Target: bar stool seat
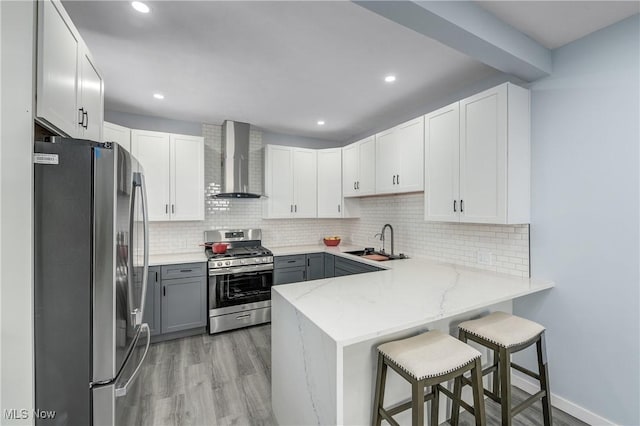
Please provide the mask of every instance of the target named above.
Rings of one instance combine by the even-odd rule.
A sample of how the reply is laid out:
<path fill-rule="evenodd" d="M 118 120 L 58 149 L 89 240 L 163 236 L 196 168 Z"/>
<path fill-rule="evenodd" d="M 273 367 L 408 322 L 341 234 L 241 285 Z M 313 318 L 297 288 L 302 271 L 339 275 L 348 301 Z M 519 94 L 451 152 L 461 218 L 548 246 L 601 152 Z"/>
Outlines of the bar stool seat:
<path fill-rule="evenodd" d="M 383 419 L 393 426 L 398 426 L 398 422 L 392 417 L 400 412 L 412 409 L 412 426 L 424 426 L 424 403 L 431 400 L 430 425 L 438 426 L 438 413 L 439 397 L 441 393 L 453 399 L 457 396 L 440 384 L 462 376 L 465 372 L 470 371 L 472 376 L 471 382 L 474 400 L 473 407 L 458 397 L 458 404 L 474 415 L 477 426 L 484 426 L 486 422 L 482 392 L 482 376 L 481 353 L 475 349 L 447 334 L 437 331 L 430 331 L 416 336 L 383 344 L 378 347 L 378 362 L 373 407 L 372 425 L 380 426 Z M 411 384 L 411 400 L 388 408 L 384 408 L 384 400 L 387 369 L 388 366 Z M 429 392 L 425 393 L 425 387 L 429 387 Z"/>
<path fill-rule="evenodd" d="M 526 319 L 502 312 L 496 312 L 482 318 L 463 322 L 459 324 L 459 328 L 465 331 L 469 334 L 486 339 L 495 344 L 507 348 L 517 346 L 529 341 L 542 333 L 545 329 L 542 325 Z"/>
<path fill-rule="evenodd" d="M 481 353 L 463 342 L 441 332 L 435 330 L 402 340 L 389 342 L 379 346 L 378 350 L 390 361 L 417 380 L 444 375 L 454 371 L 468 364 L 481 357 Z"/>

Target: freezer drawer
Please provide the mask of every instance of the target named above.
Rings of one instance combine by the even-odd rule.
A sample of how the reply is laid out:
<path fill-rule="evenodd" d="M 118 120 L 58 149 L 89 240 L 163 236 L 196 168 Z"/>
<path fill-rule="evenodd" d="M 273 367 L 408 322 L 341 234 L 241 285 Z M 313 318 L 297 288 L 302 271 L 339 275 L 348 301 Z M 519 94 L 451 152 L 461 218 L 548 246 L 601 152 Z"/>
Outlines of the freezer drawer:
<path fill-rule="evenodd" d="M 210 333 L 212 334 L 224 331 L 231 330 L 257 324 L 269 322 L 271 321 L 271 307 L 263 308 L 237 312 L 230 314 L 209 317 Z"/>

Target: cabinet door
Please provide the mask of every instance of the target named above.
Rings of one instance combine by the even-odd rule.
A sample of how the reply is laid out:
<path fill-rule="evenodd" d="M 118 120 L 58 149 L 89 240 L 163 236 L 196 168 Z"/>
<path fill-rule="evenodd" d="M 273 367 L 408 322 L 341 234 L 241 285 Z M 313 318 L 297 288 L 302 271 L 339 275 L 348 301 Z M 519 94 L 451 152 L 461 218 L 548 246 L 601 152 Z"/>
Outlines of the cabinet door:
<path fill-rule="evenodd" d="M 396 173 L 396 183 L 395 192 L 412 192 L 423 191 L 424 187 L 424 118 L 420 117 L 397 126 L 396 135 L 395 139 L 397 144 L 398 160 L 398 167 Z"/>
<path fill-rule="evenodd" d="M 306 280 L 312 280 L 321 279 L 325 277 L 324 266 L 325 268 L 324 259 L 324 253 L 313 253 L 306 256 L 307 265 L 306 268 Z"/>
<path fill-rule="evenodd" d="M 432 221 L 457 222 L 459 218 L 460 205 L 459 198 L 459 145 L 460 137 L 459 102 L 453 104 L 435 111 L 425 116 L 425 143 L 426 147 L 425 164 L 425 220 Z"/>
<path fill-rule="evenodd" d="M 305 281 L 306 277 L 306 266 L 301 267 L 287 268 L 279 268 L 274 270 L 273 281 L 273 285 L 278 285 Z"/>
<path fill-rule="evenodd" d="M 191 278 L 186 278 L 167 280 L 162 281 L 163 292 L 162 299 L 162 333 L 168 333 L 200 327 L 206 326 L 206 277 L 193 277 Z"/>
<path fill-rule="evenodd" d="M 354 196 L 358 195 L 357 187 L 357 183 L 359 171 L 359 143 L 354 143 L 342 148 L 343 163 L 342 164 L 342 182 L 343 196 L 346 197 Z"/>
<path fill-rule="evenodd" d="M 143 314 L 143 321 L 149 325 L 151 335 L 156 335 L 161 333 L 161 294 L 162 292 L 160 276 L 160 267 L 149 267 L 148 283 Z"/>
<path fill-rule="evenodd" d="M 376 182 L 375 186 L 377 194 L 392 193 L 397 191 L 398 187 L 396 181 L 396 177 L 399 172 L 399 156 L 398 133 L 397 128 L 392 128 L 380 133 L 376 135 L 375 141 L 376 149 L 376 165 L 375 170 Z"/>
<path fill-rule="evenodd" d="M 359 167 L 358 190 L 358 195 L 370 195 L 375 193 L 376 163 L 376 156 L 375 137 L 373 136 L 360 142 L 359 151 Z"/>
<path fill-rule="evenodd" d="M 268 198 L 265 201 L 267 208 L 267 217 L 272 218 L 284 218 L 293 216 L 293 176 L 292 159 L 293 153 L 291 148 L 287 147 L 268 145 L 266 149 L 265 162 L 265 191 Z"/>
<path fill-rule="evenodd" d="M 171 202 L 170 210 L 171 220 L 185 221 L 194 220 L 204 220 L 204 141 L 203 137 L 180 135 L 170 135 L 171 153 L 171 167 L 170 172 L 171 180 L 170 184 Z"/>
<path fill-rule="evenodd" d="M 170 136 L 166 133 L 137 130 L 132 130 L 131 133 L 133 154 L 141 164 L 144 172 L 149 208 L 148 216 L 150 221 L 166 221 L 170 220 L 170 178 L 169 174 L 171 166 L 170 155 Z"/>
<path fill-rule="evenodd" d="M 317 153 L 315 150 L 294 148 L 293 153 L 293 174 L 294 196 L 294 217 L 301 218 L 313 218 L 317 217 Z"/>
<path fill-rule="evenodd" d="M 460 199 L 461 205 L 460 222 L 485 223 L 506 223 L 506 168 L 507 142 L 506 84 L 460 101 Z"/>
<path fill-rule="evenodd" d="M 104 121 L 103 130 L 103 141 L 108 142 L 115 142 L 126 150 L 126 151 L 131 152 L 131 129 L 112 123 Z"/>
<path fill-rule="evenodd" d="M 342 217 L 342 150 L 339 148 L 335 149 L 319 150 L 317 153 L 318 174 L 317 189 L 317 205 L 319 218 L 338 218 Z"/>
<path fill-rule="evenodd" d="M 37 115 L 71 137 L 77 137 L 79 129 L 79 113 L 77 105 L 78 85 L 78 62 L 80 43 L 80 38 L 60 2 L 46 1 L 38 2 L 39 11 L 38 18 L 38 63 L 37 86 Z"/>
<path fill-rule="evenodd" d="M 95 66 L 91 57 L 85 46 L 81 49 L 80 62 L 79 93 L 79 108 L 82 108 L 84 116 L 81 121 L 82 137 L 89 140 L 102 141 L 104 100 L 103 83 L 102 77 Z"/>
<path fill-rule="evenodd" d="M 324 277 L 327 278 L 334 277 L 335 275 L 335 256 L 331 254 L 325 253 L 324 254 Z"/>

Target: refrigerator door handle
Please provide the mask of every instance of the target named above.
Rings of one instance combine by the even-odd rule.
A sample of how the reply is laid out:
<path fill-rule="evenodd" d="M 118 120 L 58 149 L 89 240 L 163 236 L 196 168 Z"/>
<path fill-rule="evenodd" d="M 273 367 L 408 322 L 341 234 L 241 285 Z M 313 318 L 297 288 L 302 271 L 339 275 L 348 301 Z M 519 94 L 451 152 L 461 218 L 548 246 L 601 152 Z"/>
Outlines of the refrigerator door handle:
<path fill-rule="evenodd" d="M 149 259 L 148 216 L 148 204 L 147 199 L 145 179 L 143 173 L 135 173 L 134 181 L 136 186 L 140 188 L 141 194 L 141 204 L 143 219 L 143 267 L 142 288 L 140 300 L 140 307 L 135 308 L 132 313 L 135 325 L 141 325 L 143 320 L 144 308 L 146 301 L 146 296 L 148 285 Z"/>
<path fill-rule="evenodd" d="M 115 388 L 115 397 L 121 397 L 126 396 L 128 391 L 130 387 L 134 382 L 147 356 L 150 345 L 150 341 L 151 337 L 149 327 L 147 323 L 143 323 L 140 327 L 140 331 L 145 330 L 147 336 L 147 340 L 144 352 L 142 357 L 139 363 L 132 374 L 129 378 L 124 385 Z"/>

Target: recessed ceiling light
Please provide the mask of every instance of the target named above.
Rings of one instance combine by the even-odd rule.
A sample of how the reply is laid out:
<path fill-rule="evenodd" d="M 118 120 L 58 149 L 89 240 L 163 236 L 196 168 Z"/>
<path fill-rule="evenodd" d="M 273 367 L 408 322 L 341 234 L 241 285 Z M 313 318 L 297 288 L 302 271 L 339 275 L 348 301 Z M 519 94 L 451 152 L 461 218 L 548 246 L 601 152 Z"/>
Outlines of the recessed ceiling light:
<path fill-rule="evenodd" d="M 150 10 L 150 8 L 145 4 L 139 1 L 133 1 L 131 4 L 134 9 L 139 12 L 144 13 L 148 13 Z"/>
<path fill-rule="evenodd" d="M 321 120 L 319 120 L 318 122 L 317 120 L 317 125 L 321 126 L 324 125 L 325 125 L 325 121 Z"/>
<path fill-rule="evenodd" d="M 388 75 L 384 77 L 385 82 L 390 83 L 395 81 L 396 80 L 396 76 L 394 75 Z"/>
<path fill-rule="evenodd" d="M 164 95 L 159 93 L 156 93 L 152 96 L 155 98 L 160 100 L 164 99 Z"/>

